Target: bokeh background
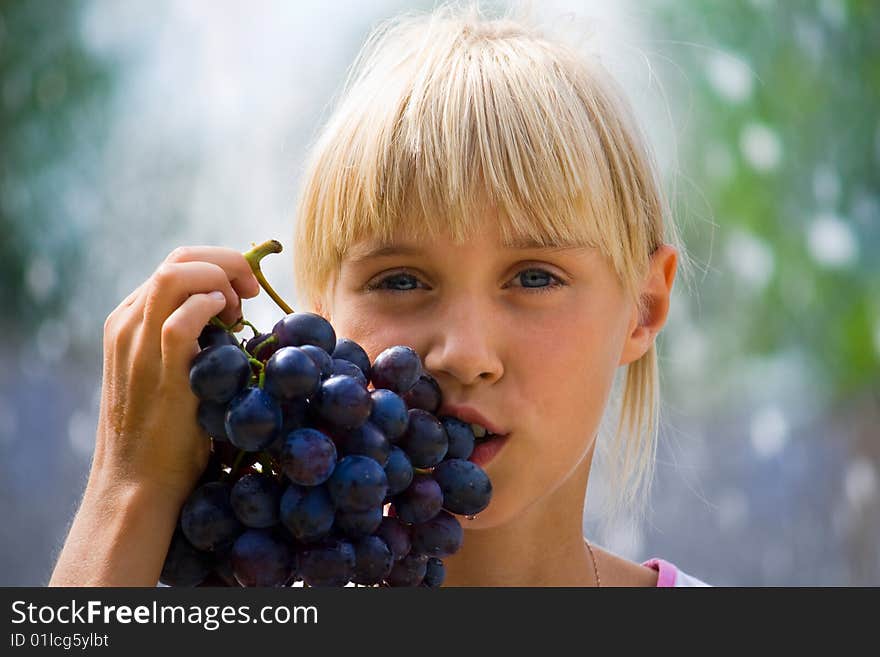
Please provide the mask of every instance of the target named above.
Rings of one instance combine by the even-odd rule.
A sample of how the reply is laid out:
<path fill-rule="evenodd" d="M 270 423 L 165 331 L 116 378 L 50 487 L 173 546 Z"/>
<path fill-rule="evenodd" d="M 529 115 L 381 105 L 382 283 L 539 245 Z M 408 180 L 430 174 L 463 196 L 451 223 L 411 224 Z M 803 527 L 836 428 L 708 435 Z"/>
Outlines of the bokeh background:
<path fill-rule="evenodd" d="M 625 86 L 653 143 L 694 267 L 692 281 L 677 285 L 671 320 L 660 342 L 665 410 L 649 521 L 603 523 L 598 508 L 609 492 L 597 470 L 590 484 L 584 530 L 594 541 L 634 561 L 659 556 L 716 585 L 880 585 L 880 14 L 874 3 L 862 0 L 691 2 L 535 2 L 535 13 L 605 61 Z M 72 0 L 7 0 L 0 4 L 0 321 L 0 553 L 1 585 L 45 585 L 85 483 L 94 441 L 100 390 L 103 318 L 178 244 L 217 244 L 239 249 L 271 237 L 289 243 L 302 161 L 370 27 L 400 11 L 429 9 L 432 3 L 383 0 L 353 3 Z M 283 254 L 265 260 L 265 273 L 282 295 L 292 299 L 292 263 Z M 268 328 L 280 315 L 264 298 L 244 304 L 247 317 Z"/>

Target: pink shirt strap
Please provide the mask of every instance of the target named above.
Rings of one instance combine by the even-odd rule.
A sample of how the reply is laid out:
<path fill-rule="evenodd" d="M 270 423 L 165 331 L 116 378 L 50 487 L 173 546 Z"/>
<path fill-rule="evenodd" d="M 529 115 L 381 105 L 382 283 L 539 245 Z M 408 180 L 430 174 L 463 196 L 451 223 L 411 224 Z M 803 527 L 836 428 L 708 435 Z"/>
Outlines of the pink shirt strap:
<path fill-rule="evenodd" d="M 657 587 L 675 587 L 677 575 L 677 570 L 676 566 L 662 559 L 657 558 L 653 558 L 640 564 L 659 572 L 657 584 Z"/>

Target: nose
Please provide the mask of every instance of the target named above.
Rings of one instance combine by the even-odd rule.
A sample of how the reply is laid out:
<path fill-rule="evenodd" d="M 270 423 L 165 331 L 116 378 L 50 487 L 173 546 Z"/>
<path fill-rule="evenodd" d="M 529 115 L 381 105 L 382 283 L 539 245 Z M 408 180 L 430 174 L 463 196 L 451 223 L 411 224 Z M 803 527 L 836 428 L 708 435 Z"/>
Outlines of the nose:
<path fill-rule="evenodd" d="M 458 298 L 447 303 L 445 308 L 436 318 L 431 340 L 423 361 L 425 368 L 442 384 L 454 383 L 463 387 L 472 387 L 481 383 L 490 384 L 497 382 L 504 375 L 504 367 L 501 355 L 501 333 L 498 314 L 490 306 L 471 297 L 467 299 Z"/>

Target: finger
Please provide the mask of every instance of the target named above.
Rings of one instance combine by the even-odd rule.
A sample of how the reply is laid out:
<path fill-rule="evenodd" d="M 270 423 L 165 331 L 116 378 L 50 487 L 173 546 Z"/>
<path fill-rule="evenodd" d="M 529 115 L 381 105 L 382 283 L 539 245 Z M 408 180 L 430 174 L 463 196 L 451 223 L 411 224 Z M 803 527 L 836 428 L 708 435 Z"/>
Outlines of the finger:
<path fill-rule="evenodd" d="M 145 288 L 147 281 L 144 281 L 132 292 L 123 301 L 120 305 L 122 307 L 128 307 L 132 305 Z"/>
<path fill-rule="evenodd" d="M 241 253 L 230 248 L 206 246 L 185 246 L 174 249 L 166 259 L 166 262 L 178 263 L 199 261 L 213 263 L 223 269 L 236 292 L 241 298 L 251 298 L 259 294 L 260 286 L 247 261 Z"/>
<path fill-rule="evenodd" d="M 144 308 L 143 323 L 147 331 L 155 340 L 155 347 L 159 347 L 159 334 L 163 323 L 191 294 L 221 291 L 226 299 L 226 304 L 219 314 L 220 320 L 228 324 L 237 320 L 241 315 L 240 300 L 231 285 L 224 270 L 213 263 L 201 262 L 187 262 L 183 263 L 163 263 L 152 276 Z"/>
<path fill-rule="evenodd" d="M 129 310 L 143 292 L 147 282 L 144 282 L 133 291 L 115 308 L 106 317 L 103 329 L 103 336 L 105 344 L 111 342 L 118 348 L 125 350 L 130 342 L 127 338 L 131 330 L 131 326 L 134 322 L 131 321 L 132 314 Z"/>
<path fill-rule="evenodd" d="M 170 377 L 187 377 L 192 360 L 199 351 L 198 337 L 205 325 L 226 303 L 225 295 L 220 291 L 215 290 L 208 293 L 197 293 L 190 296 L 166 319 L 161 328 L 161 356 L 164 370 Z"/>

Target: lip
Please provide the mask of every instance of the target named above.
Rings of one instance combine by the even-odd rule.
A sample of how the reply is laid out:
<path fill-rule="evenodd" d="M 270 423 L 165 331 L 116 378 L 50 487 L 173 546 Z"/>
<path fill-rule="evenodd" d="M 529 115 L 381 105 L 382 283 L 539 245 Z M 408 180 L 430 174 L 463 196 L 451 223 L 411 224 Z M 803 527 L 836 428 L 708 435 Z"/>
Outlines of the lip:
<path fill-rule="evenodd" d="M 505 430 L 486 417 L 476 409 L 470 406 L 449 404 L 444 404 L 437 413 L 437 417 L 445 415 L 453 416 L 465 422 L 478 424 L 486 428 L 488 432 L 500 437 L 507 437 L 510 432 Z"/>
<path fill-rule="evenodd" d="M 489 440 L 477 442 L 474 447 L 473 451 L 468 460 L 483 468 L 504 448 L 509 439 L 509 435 L 497 436 Z"/>

